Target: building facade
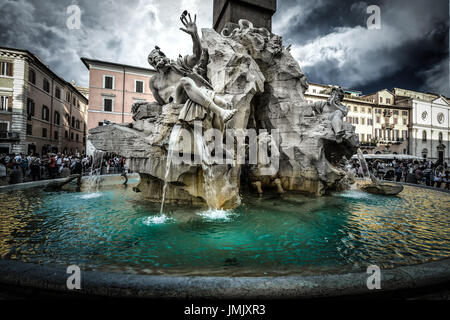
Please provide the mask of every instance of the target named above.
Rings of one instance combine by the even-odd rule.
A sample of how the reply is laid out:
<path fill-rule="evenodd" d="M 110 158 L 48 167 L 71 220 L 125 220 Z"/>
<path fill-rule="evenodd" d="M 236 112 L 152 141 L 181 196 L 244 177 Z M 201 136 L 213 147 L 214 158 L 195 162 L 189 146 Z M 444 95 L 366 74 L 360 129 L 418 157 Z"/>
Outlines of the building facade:
<path fill-rule="evenodd" d="M 35 55 L 28 51 L 24 50 L 0 47 L 0 95 L 1 99 L 0 112 L 0 153 L 20 153 L 27 154 L 34 153 L 43 154 L 49 152 L 61 152 L 68 154 L 84 153 L 86 142 L 87 99 L 75 88 L 69 83 L 55 74 Z"/>
<path fill-rule="evenodd" d="M 345 96 L 343 103 L 348 107 L 349 111 L 344 120 L 350 123 L 355 127 L 355 131 L 358 135 L 363 153 L 370 154 L 390 153 L 399 154 L 408 154 L 408 130 L 410 111 L 410 106 L 399 106 L 395 104 L 395 97 L 389 90 L 382 90 L 376 93 L 362 96 L 360 91 L 350 90 L 344 90 Z M 333 86 L 313 83 L 309 83 L 309 87 L 305 94 L 305 100 L 313 102 L 322 100 L 326 102 Z"/>
<path fill-rule="evenodd" d="M 436 161 L 450 163 L 450 103 L 445 97 L 435 94 L 417 92 L 398 88 L 394 88 L 394 92 L 398 98 L 398 103 L 410 107 L 412 111 L 410 116 L 411 124 L 409 128 L 410 135 L 409 146 L 410 154 Z"/>
<path fill-rule="evenodd" d="M 149 79 L 157 72 L 149 69 L 84 58 L 81 59 L 89 71 L 89 94 L 88 117 L 88 130 L 96 127 L 102 125 L 105 120 L 115 123 L 125 123 L 132 122 L 132 115 L 131 108 L 133 103 L 138 102 L 150 102 L 155 101 L 149 87 Z"/>

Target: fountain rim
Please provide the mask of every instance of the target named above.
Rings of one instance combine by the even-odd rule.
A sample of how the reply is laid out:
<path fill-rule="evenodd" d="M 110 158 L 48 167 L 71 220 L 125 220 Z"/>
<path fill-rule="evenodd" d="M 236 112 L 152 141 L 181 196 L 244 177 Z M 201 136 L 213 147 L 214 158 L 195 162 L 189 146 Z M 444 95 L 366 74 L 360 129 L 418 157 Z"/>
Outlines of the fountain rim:
<path fill-rule="evenodd" d="M 68 290 L 66 284 L 68 275 L 64 266 L 54 264 L 42 265 L 13 260 L 0 259 L 0 287 L 4 290 L 31 289 L 57 295 L 96 297 L 162 298 L 173 299 L 217 298 L 224 299 L 249 299 L 253 298 L 272 299 L 359 297 L 378 295 L 389 295 L 401 292 L 407 292 L 428 287 L 436 287 L 444 284 L 450 288 L 450 258 L 444 258 L 440 260 L 412 265 L 408 265 L 382 270 L 381 290 L 368 290 L 366 285 L 369 274 L 363 272 L 353 273 L 306 275 L 240 277 L 222 276 L 183 276 L 161 275 L 139 275 L 94 271 L 82 271 L 81 290 Z M 41 181 L 10 185 L 0 187 L 0 192 L 44 186 L 56 180 L 41 180 Z M 119 173 L 111 175 L 102 175 L 102 178 L 120 177 Z M 425 186 L 404 184 L 409 186 L 426 188 Z M 449 193 L 445 190 L 432 189 L 435 191 Z M 137 173 L 128 177 L 140 177 Z"/>
<path fill-rule="evenodd" d="M 408 293 L 427 289 L 432 291 L 444 284 L 447 289 L 450 285 L 450 258 L 419 264 L 396 267 L 391 269 L 381 270 L 381 290 L 368 290 L 367 285 L 367 280 L 370 274 L 364 272 L 335 274 L 278 276 L 272 277 L 237 277 L 140 275 L 94 271 L 81 271 L 81 290 L 68 290 L 66 283 L 67 279 L 70 275 L 66 273 L 66 266 L 42 265 L 13 260 L 0 259 L 0 285 L 5 291 L 31 290 L 39 295 L 39 290 L 46 295 L 54 295 L 86 297 L 106 297 L 180 299 L 288 299 L 330 298 L 386 296 L 404 295 Z"/>

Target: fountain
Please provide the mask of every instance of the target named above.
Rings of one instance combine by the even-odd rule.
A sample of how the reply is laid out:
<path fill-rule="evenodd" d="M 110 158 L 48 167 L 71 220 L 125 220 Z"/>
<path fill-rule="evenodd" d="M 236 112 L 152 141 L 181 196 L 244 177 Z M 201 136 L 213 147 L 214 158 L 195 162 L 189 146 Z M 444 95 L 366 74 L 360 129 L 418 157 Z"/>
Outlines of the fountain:
<path fill-rule="evenodd" d="M 237 28 L 219 34 L 211 29 L 203 29 L 201 40 L 189 13 L 183 13 L 181 20 L 194 42 L 194 54 L 171 62 L 157 46 L 149 56 L 149 61 L 159 72 L 151 80 L 150 86 L 157 102 L 133 104 L 133 123 L 109 124 L 90 130 L 88 139 L 98 151 L 119 153 L 127 158 L 127 165 L 140 179 L 131 176 L 126 187 L 119 176 L 102 176 L 102 183 L 93 190 L 84 188 L 81 192 L 69 184 L 56 191 L 47 191 L 41 187 L 46 184 L 0 187 L 0 283 L 2 287 L 34 288 L 67 293 L 67 265 L 76 265 L 82 269 L 82 288 L 79 293 L 92 295 L 181 298 L 274 298 L 323 297 L 367 294 L 367 267 L 374 264 L 383 269 L 382 293 L 450 282 L 450 238 L 447 231 L 450 220 L 447 193 L 407 186 L 398 197 L 386 197 L 357 190 L 340 190 L 347 173 L 339 167 L 343 157 L 350 158 L 357 150 L 359 142 L 352 125 L 343 121 L 348 109 L 342 103 L 344 94 L 341 88 L 332 88 L 328 101 L 307 104 L 304 96 L 308 83 L 297 62 L 283 45 L 280 37 L 241 19 Z"/>

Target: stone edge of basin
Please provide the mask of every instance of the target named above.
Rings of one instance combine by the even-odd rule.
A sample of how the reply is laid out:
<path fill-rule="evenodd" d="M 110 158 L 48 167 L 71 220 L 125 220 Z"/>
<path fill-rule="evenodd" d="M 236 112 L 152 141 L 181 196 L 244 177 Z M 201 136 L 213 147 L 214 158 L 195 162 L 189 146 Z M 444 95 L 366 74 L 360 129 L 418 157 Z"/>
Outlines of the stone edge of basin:
<path fill-rule="evenodd" d="M 304 276 L 298 275 L 274 277 L 226 277 L 137 275 L 91 271 L 81 271 L 81 290 L 71 290 L 67 289 L 66 281 L 70 275 L 66 273 L 66 268 L 62 266 L 45 266 L 13 260 L 0 260 L 0 285 L 9 288 L 25 288 L 33 290 L 42 290 L 56 294 L 92 297 L 154 298 L 171 299 L 276 299 L 325 298 L 355 297 L 391 295 L 400 292 L 418 290 L 422 288 L 444 285 L 447 290 L 450 284 L 450 258 L 416 265 L 402 266 L 391 269 L 381 270 L 381 290 L 368 290 L 367 285 L 367 280 L 370 275 L 364 272 L 356 273 L 314 275 Z"/>
<path fill-rule="evenodd" d="M 16 184 L 12 184 L 1 186 L 0 187 L 0 192 L 16 190 L 23 189 L 27 189 L 41 186 L 45 187 L 51 183 L 56 181 L 57 182 L 61 182 L 65 181 L 65 178 L 60 178 L 56 179 L 42 180 Z M 98 176 L 104 179 L 113 179 L 120 178 L 122 174 L 110 174 L 108 175 L 104 175 Z M 137 173 L 133 173 L 128 175 L 128 179 L 130 180 L 135 178 L 139 178 L 139 174 Z M 86 180 L 90 177 L 88 176 L 84 176 L 83 175 L 82 180 Z"/>

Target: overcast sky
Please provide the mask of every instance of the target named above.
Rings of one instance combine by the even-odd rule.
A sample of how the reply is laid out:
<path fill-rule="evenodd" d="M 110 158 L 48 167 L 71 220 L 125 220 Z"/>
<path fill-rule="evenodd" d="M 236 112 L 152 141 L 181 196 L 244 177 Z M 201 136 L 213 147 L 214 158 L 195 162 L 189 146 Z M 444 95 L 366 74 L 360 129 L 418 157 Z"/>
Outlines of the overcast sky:
<path fill-rule="evenodd" d="M 450 96 L 448 38 L 449 0 L 377 0 L 368 2 L 344 0 L 278 0 L 278 9 L 273 19 L 273 32 L 283 36 L 285 46 L 292 44 L 292 53 L 299 62 L 309 81 L 327 84 L 335 84 L 369 93 L 384 88 L 400 87 L 409 89 L 435 92 Z M 26 49 L 36 54 L 59 75 L 69 81 L 73 80 L 82 85 L 88 85 L 88 71 L 80 60 L 81 56 L 102 60 L 147 67 L 147 55 L 156 44 L 171 58 L 191 52 L 192 48 L 190 37 L 179 30 L 181 12 L 186 9 L 198 15 L 197 22 L 199 28 L 209 28 L 212 24 L 212 0 L 115 0 L 52 0 L 0 0 L 0 46 Z M 369 16 L 366 12 L 367 7 L 373 3 L 381 7 L 381 30 L 367 30 L 366 21 Z M 68 5 L 77 4 L 81 9 L 81 29 L 71 31 L 66 25 Z"/>

